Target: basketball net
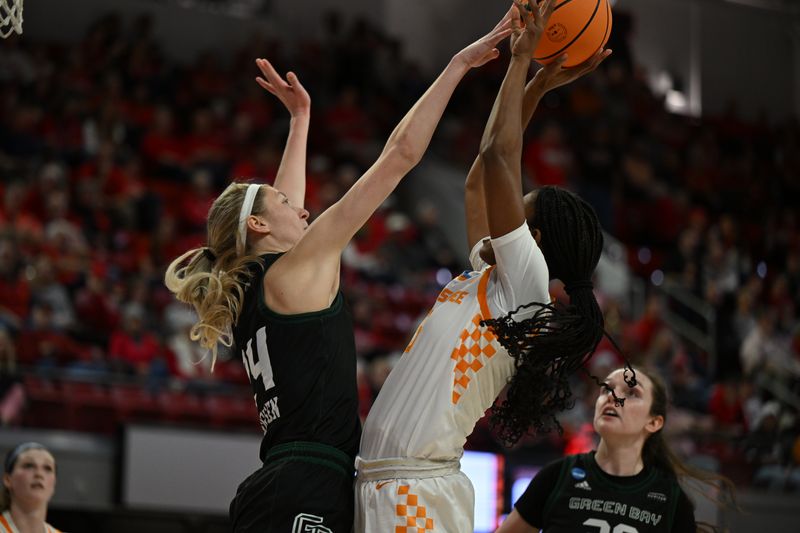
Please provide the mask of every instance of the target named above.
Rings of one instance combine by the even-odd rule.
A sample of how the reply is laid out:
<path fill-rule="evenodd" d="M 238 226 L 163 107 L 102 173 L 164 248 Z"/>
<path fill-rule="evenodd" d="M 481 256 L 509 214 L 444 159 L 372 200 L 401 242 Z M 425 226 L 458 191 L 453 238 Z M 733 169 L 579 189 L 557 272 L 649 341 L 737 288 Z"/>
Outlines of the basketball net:
<path fill-rule="evenodd" d="M 5 38 L 9 36 L 13 31 L 22 35 L 23 11 L 23 0 L 0 0 L 0 37 Z"/>

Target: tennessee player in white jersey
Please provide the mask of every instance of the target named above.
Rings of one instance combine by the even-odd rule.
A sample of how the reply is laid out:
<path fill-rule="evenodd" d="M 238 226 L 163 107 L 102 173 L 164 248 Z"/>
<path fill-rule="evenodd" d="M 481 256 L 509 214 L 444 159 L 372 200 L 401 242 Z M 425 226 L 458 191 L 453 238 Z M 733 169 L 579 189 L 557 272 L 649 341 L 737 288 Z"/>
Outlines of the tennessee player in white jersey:
<path fill-rule="evenodd" d="M 441 292 L 429 314 L 420 325 L 402 357 L 384 384 L 367 418 L 368 435 L 362 438 L 361 457 L 365 460 L 410 457 L 438 460 L 456 460 L 461 456 L 466 438 L 472 431 L 475 423 L 492 404 L 514 371 L 514 362 L 489 328 L 480 324 L 483 320 L 501 316 L 529 301 L 547 302 L 549 282 L 547 265 L 527 225 L 523 225 L 510 233 L 491 242 L 498 264 L 490 267 L 479 258 L 477 244 L 471 257 L 473 269 L 453 279 Z"/>
<path fill-rule="evenodd" d="M 477 257 L 477 245 L 473 254 L 473 271 L 465 272 L 445 286 L 427 317 L 418 328 L 404 355 L 387 379 L 365 422 L 360 455 L 358 461 L 357 506 L 363 503 L 372 513 L 356 512 L 356 531 L 394 531 L 397 526 L 409 527 L 409 532 L 419 527 L 437 531 L 472 531 L 472 510 L 474 498 L 469 480 L 460 472 L 458 463 L 467 437 L 477 421 L 492 404 L 514 371 L 514 361 L 488 328 L 480 325 L 482 320 L 503 315 L 528 301 L 547 301 L 549 279 L 547 265 L 526 224 L 504 237 L 491 240 L 498 266 L 488 266 Z M 425 508 L 454 511 L 449 517 L 432 516 Z M 360 517 L 368 516 L 366 523 L 357 522 Z M 381 517 L 376 525 L 372 517 Z"/>
<path fill-rule="evenodd" d="M 587 231 L 603 240 L 593 210 L 569 192 L 548 188 L 521 196 L 521 133 L 543 94 L 592 70 L 609 54 L 600 52 L 579 69 L 562 70 L 563 58 L 538 73 L 522 93 L 530 58 L 555 4 L 548 0 L 513 10 L 512 60 L 484 133 L 480 156 L 467 177 L 466 202 L 468 240 L 473 247 L 470 257 L 472 269 L 452 280 L 442 291 L 383 386 L 365 422 L 357 465 L 355 532 L 419 533 L 424 532 L 473 533 L 474 491 L 468 478 L 460 471 L 459 462 L 468 435 L 505 386 L 517 376 L 519 363 L 507 350 L 508 343 L 494 334 L 501 329 L 490 328 L 484 321 L 500 323 L 516 310 L 512 321 L 524 322 L 541 315 L 541 308 L 549 308 L 550 258 L 538 244 L 545 232 L 538 229 L 537 210 L 552 203 L 576 206 L 579 211 L 588 209 L 589 230 L 578 224 L 566 228 L 570 237 Z M 585 284 L 599 259 L 599 249 L 576 274 L 558 276 L 578 292 L 592 289 Z M 598 339 L 595 323 L 588 346 L 580 347 L 580 358 L 592 351 Z M 527 427 L 541 412 L 521 421 Z M 517 309 L 533 301 L 540 305 Z M 546 380 L 543 373 L 536 375 L 537 381 Z M 519 428 L 512 427 L 512 434 L 519 434 Z"/>

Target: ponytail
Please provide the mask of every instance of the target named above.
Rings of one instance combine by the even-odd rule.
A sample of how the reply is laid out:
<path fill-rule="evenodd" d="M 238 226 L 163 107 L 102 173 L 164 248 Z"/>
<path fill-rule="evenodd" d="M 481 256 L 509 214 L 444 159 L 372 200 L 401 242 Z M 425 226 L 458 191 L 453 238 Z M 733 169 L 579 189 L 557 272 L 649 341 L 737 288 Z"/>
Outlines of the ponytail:
<path fill-rule="evenodd" d="M 506 398 L 492 407 L 491 422 L 504 444 L 513 445 L 532 428 L 538 434 L 561 428 L 555 414 L 574 405 L 568 378 L 590 358 L 604 334 L 604 320 L 593 291 L 590 279 L 602 252 L 603 236 L 597 215 L 591 206 L 575 194 L 557 187 L 545 187 L 537 190 L 533 215 L 528 221 L 529 226 L 541 231 L 540 246 L 552 277 L 562 280 L 570 299 L 567 306 L 536 302 L 524 305 L 503 317 L 486 321 L 515 362 L 516 371 L 510 379 Z M 518 311 L 530 307 L 538 308 L 533 316 L 518 322 L 512 318 Z"/>
<path fill-rule="evenodd" d="M 239 232 L 239 217 L 248 187 L 247 183 L 231 183 L 215 201 L 209 212 L 207 225 L 208 246 L 191 250 L 172 261 L 165 274 L 165 284 L 178 300 L 192 305 L 199 319 L 190 330 L 190 338 L 211 351 L 213 370 L 219 344 L 229 347 L 233 345 L 233 328 L 238 320 L 245 291 L 253 277 L 253 264 L 261 263 L 259 256 L 249 252 L 246 246 L 243 256 L 237 252 L 237 236 Z M 262 214 L 262 190 L 258 189 L 251 214 Z"/>

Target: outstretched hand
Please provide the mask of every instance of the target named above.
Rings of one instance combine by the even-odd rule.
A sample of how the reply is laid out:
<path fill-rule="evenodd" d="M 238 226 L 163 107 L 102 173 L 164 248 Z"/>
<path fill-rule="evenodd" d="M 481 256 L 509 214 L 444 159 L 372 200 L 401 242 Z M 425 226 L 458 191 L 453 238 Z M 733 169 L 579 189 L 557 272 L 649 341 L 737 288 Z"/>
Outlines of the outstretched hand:
<path fill-rule="evenodd" d="M 555 0 L 545 0 L 540 3 L 535 0 L 526 0 L 525 4 L 519 0 L 515 0 L 511 13 L 513 32 L 511 38 L 511 50 L 513 55 L 531 58 L 543 34 L 555 7 Z"/>
<path fill-rule="evenodd" d="M 471 44 L 456 54 L 455 59 L 462 61 L 470 68 L 477 68 L 498 57 L 500 53 L 496 47 L 497 44 L 512 33 L 511 20 L 511 10 L 509 10 L 496 26 L 487 34 L 480 39 Z"/>
<path fill-rule="evenodd" d="M 300 82 L 297 76 L 292 72 L 288 72 L 285 80 L 280 76 L 268 60 L 259 58 L 256 62 L 264 77 L 257 77 L 256 82 L 262 87 L 278 98 L 284 105 L 293 117 L 310 112 L 311 100 L 309 95 Z"/>
<path fill-rule="evenodd" d="M 584 62 L 571 68 L 564 68 L 563 65 L 567 58 L 567 54 L 563 54 L 550 63 L 542 67 L 528 83 L 526 90 L 538 90 L 543 94 L 551 90 L 572 82 L 586 74 L 595 70 L 613 52 L 609 49 L 600 49 L 594 55 Z"/>

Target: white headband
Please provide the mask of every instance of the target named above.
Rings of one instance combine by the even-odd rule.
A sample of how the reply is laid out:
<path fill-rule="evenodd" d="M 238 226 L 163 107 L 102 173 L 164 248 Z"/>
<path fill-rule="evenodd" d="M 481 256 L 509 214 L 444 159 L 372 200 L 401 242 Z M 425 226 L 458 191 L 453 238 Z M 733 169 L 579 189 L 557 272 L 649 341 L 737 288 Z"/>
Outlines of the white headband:
<path fill-rule="evenodd" d="M 252 212 L 254 201 L 260 186 L 259 184 L 250 184 L 247 189 L 239 215 L 238 232 L 236 246 L 238 255 L 241 256 L 244 254 L 247 234 L 247 227 L 246 222 L 247 218 Z"/>

